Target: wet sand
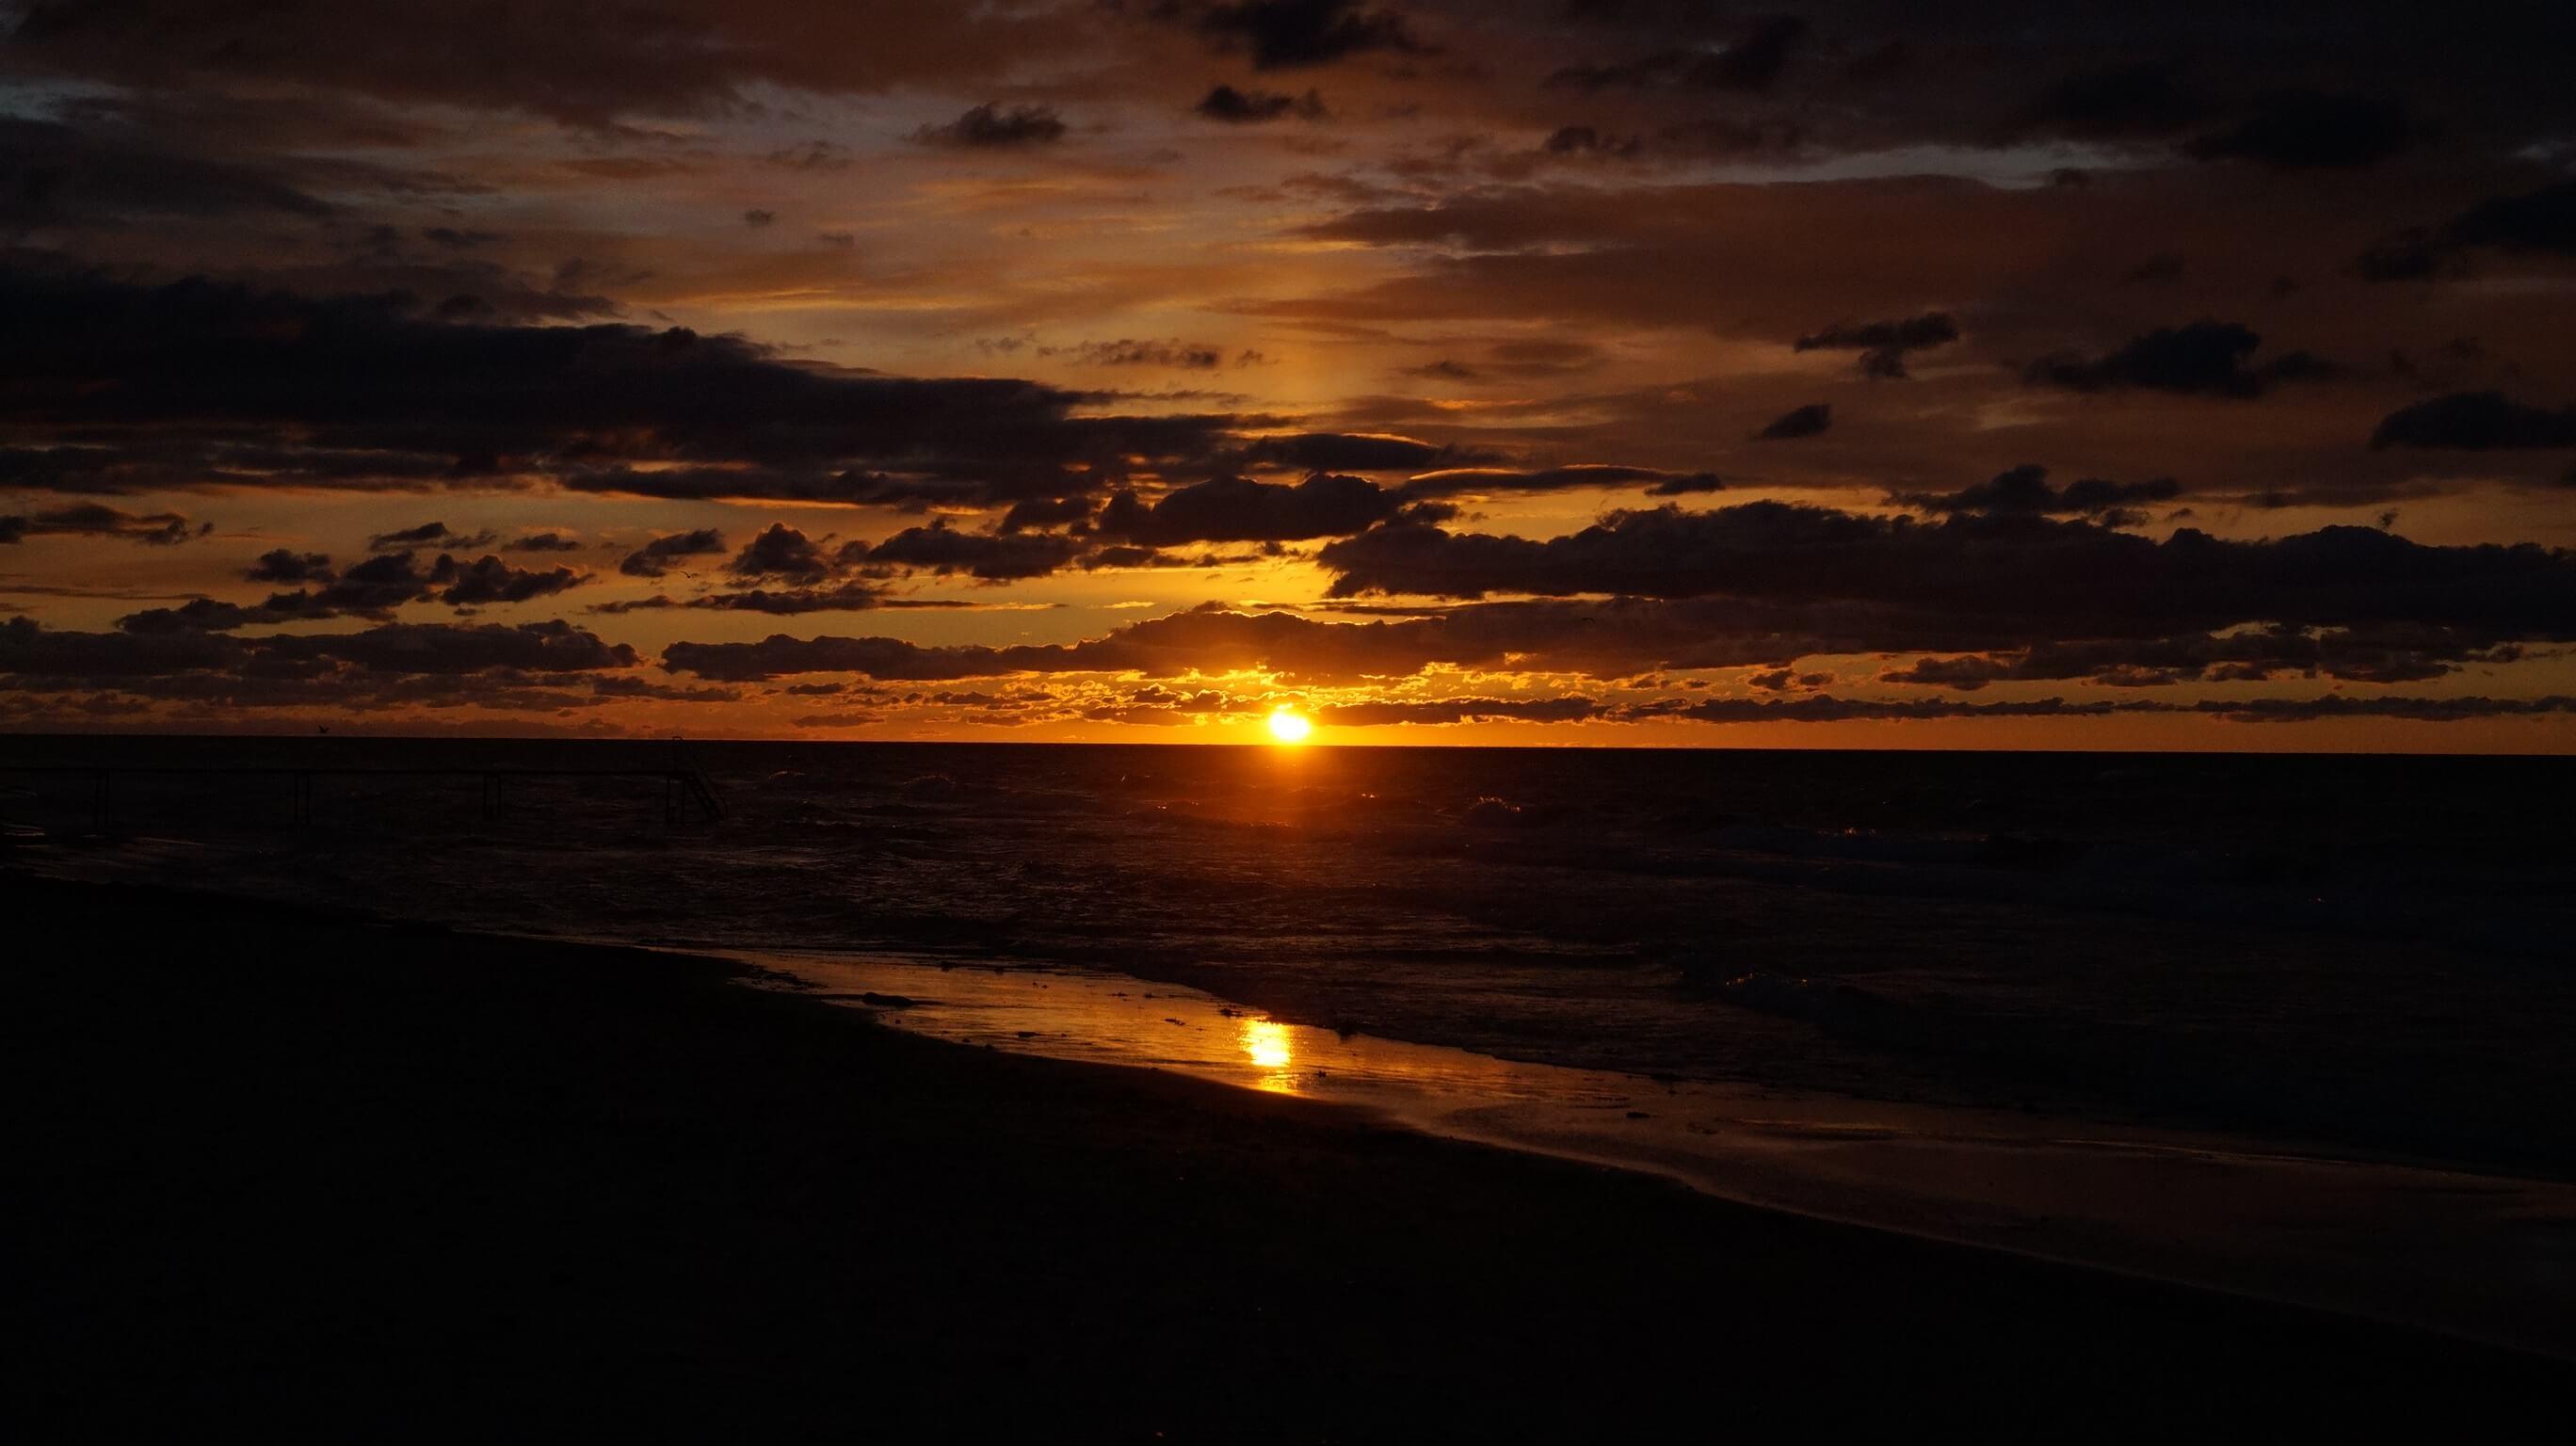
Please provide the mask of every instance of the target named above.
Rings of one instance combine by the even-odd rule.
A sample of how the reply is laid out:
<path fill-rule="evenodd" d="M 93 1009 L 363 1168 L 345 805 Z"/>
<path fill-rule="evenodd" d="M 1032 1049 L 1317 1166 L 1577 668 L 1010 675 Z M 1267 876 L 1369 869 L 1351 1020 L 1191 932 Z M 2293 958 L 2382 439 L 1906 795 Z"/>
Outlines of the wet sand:
<path fill-rule="evenodd" d="M 7 1416 L 35 1439 L 255 1425 L 367 1435 L 536 1426 L 1141 1440 L 1571 1438 L 1974 1419 L 2113 1435 L 2419 1421 L 2473 1434 L 2566 1392 L 2566 1366 L 2426 1334 L 1749 1209 L 1653 1179 L 1386 1129 L 1359 1112 L 1164 1074 L 1018 1056 L 909 1036 L 794 994 L 743 989 L 738 966 L 666 955 L 405 929 L 245 903 L 0 876 L 12 947 L 0 1010 L 9 1070 L 13 1335 L 41 1343 L 12 1362 Z"/>
<path fill-rule="evenodd" d="M 1299 1024 L 1183 986 L 1078 968 L 992 968 L 812 951 L 767 951 L 729 956 L 809 982 L 819 997 L 874 1010 L 884 1023 L 934 1038 L 1054 1058 L 1165 1069 L 1248 1088 L 1357 1108 L 1422 1132 L 1659 1174 L 1738 1203 L 2388 1320 L 2576 1360 L 2576 1183 L 2484 1167 L 2365 1154 L 2344 1146 L 2147 1127 L 2047 1113 L 1884 1101 L 1748 1084 L 1570 1068 Z"/>

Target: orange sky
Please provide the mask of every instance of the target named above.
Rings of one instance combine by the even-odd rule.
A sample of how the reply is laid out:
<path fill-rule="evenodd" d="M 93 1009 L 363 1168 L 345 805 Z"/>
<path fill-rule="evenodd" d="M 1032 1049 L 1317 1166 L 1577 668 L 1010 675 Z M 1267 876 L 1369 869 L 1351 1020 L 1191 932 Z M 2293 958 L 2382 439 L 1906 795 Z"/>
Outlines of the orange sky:
<path fill-rule="evenodd" d="M 1696 5 L 1382 4 L 675 5 L 657 16 L 422 3 L 374 17 L 323 4 L 89 7 L 16 0 L 0 83 L 0 301 L 22 321 L 0 387 L 0 728 L 574 732 L 1232 742 L 1283 703 L 1315 713 L 1321 741 L 1629 745 L 2569 751 L 2576 691 L 2576 331 L 2576 107 L 2545 67 L 2563 19 L 2464 35 L 2401 9 L 2289 45 L 2279 19 L 2212 4 L 2188 26 L 1967 6 L 1936 29 L 1901 6 L 1825 5 L 1758 22 Z"/>

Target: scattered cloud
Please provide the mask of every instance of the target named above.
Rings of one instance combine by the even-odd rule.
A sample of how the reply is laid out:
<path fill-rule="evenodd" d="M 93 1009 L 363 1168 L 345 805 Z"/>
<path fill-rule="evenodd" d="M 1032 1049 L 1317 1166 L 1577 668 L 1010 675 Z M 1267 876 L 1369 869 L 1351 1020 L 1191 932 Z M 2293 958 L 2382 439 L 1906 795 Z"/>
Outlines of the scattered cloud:
<path fill-rule="evenodd" d="M 1052 107 L 1027 106 L 1004 109 L 993 102 L 971 108 L 950 122 L 934 126 L 926 125 L 913 132 L 912 139 L 922 144 L 981 149 L 1013 149 L 1045 145 L 1062 140 L 1069 128 Z"/>

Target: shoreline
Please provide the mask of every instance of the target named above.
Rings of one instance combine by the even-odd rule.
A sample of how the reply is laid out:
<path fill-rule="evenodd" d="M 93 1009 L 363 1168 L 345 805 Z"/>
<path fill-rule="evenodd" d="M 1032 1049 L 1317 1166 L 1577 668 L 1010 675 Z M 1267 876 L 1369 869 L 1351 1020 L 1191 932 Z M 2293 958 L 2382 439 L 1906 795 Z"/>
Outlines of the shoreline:
<path fill-rule="evenodd" d="M 1242 1089 L 1361 1109 L 1418 1134 L 1651 1175 L 1741 1206 L 2259 1300 L 2317 1308 L 2576 1362 L 2576 1297 L 2529 1271 L 2548 1251 L 2544 1222 L 2576 1223 L 2576 1189 L 2559 1179 L 2291 1141 L 1990 1108 L 1930 1105 L 1564 1066 L 1315 1027 L 1182 984 L 1085 968 L 978 965 L 814 950 L 713 951 L 717 956 L 796 980 L 826 1001 L 867 1010 L 883 1025 L 940 1040 L 1051 1059 L 1176 1072 Z"/>
<path fill-rule="evenodd" d="M 1036 1060 L 911 1038 L 813 1000 L 736 987 L 733 969 L 710 959 L 390 926 L 243 901 L 0 875 L 0 898 L 23 923 L 29 952 L 7 975 L 32 1188 L 21 1193 L 48 1249 L 17 1302 L 49 1327 L 28 1417 L 104 1428 L 216 1417 L 358 1425 L 394 1408 L 600 1419 L 935 1423 L 951 1428 L 1040 1419 L 1088 1439 L 1376 1439 L 1439 1430 L 1542 1435 L 1548 1423 L 1691 1408 L 1759 1419 L 2202 1420 L 2211 1399 L 2288 1419 L 2496 1409 L 2564 1389 L 2563 1364 L 2402 1329 L 1736 1207 L 1648 1177 L 1420 1136 L 1337 1110 L 1150 1072 Z M 1855 1369 L 1887 1389 L 1849 1393 Z"/>

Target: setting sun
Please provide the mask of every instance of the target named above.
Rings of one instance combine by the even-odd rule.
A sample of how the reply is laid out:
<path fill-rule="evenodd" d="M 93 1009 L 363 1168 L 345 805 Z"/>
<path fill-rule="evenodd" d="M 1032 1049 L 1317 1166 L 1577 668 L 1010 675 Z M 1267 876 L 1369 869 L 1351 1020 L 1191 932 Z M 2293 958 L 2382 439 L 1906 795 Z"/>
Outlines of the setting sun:
<path fill-rule="evenodd" d="M 1275 741 L 1286 744 L 1304 743 L 1309 737 L 1313 727 L 1311 720 L 1295 712 L 1283 708 L 1273 712 L 1268 719 L 1268 727 Z"/>

